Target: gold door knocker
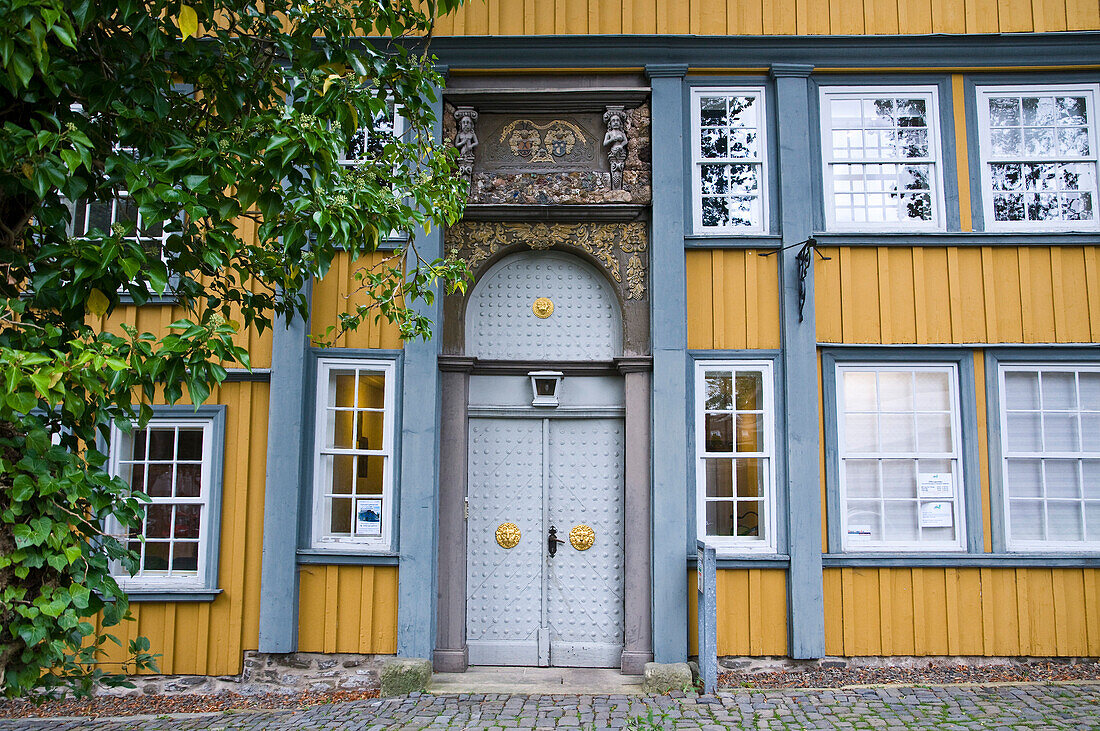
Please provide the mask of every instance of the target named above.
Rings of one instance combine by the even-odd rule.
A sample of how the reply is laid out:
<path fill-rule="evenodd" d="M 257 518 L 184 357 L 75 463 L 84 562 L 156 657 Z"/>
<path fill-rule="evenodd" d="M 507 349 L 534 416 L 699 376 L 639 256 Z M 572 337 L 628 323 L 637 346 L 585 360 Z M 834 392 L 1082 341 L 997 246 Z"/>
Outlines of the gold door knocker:
<path fill-rule="evenodd" d="M 591 527 L 582 524 L 572 528 L 569 534 L 569 539 L 572 546 L 579 551 L 585 551 L 593 546 L 595 539 L 595 532 Z"/>
<path fill-rule="evenodd" d="M 503 523 L 498 526 L 495 536 L 497 543 L 503 548 L 510 549 L 516 546 L 519 542 L 521 538 L 521 533 L 517 525 L 513 523 Z"/>
<path fill-rule="evenodd" d="M 553 314 L 554 306 L 553 301 L 546 297 L 539 297 L 534 302 L 532 306 L 532 310 L 536 317 L 543 319 L 549 318 Z"/>

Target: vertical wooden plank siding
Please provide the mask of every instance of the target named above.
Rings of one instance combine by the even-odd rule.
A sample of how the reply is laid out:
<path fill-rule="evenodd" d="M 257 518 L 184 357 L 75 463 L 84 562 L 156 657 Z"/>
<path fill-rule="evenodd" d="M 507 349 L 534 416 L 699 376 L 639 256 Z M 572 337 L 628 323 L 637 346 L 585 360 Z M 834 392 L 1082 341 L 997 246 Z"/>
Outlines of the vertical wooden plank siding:
<path fill-rule="evenodd" d="M 782 569 L 719 569 L 717 573 L 718 641 L 718 656 L 762 656 L 785 655 L 787 651 L 786 571 Z M 689 571 L 689 654 L 697 654 L 697 596 L 695 570 Z"/>
<path fill-rule="evenodd" d="M 468 3 L 438 21 L 436 36 L 634 34 L 768 35 L 982 33 L 1032 32 L 1100 29 L 1100 13 L 1094 0 L 828 0 L 694 0 L 685 3 L 668 0 L 532 0 L 491 0 Z"/>
<path fill-rule="evenodd" d="M 711 249 L 686 251 L 688 331 L 688 349 L 774 349 L 780 347 L 778 280 L 777 261 L 775 257 L 763 257 L 755 249 Z"/>
<path fill-rule="evenodd" d="M 267 383 L 236 382 L 224 384 L 213 392 L 208 403 L 226 405 L 226 432 L 224 480 L 222 495 L 218 585 L 222 592 L 210 603 L 145 602 L 130 604 L 134 620 L 106 630 L 121 640 L 124 646 L 133 638 L 144 636 L 150 639 L 153 652 L 163 656 L 157 661 L 162 672 L 180 674 L 228 675 L 240 673 L 243 650 L 256 648 L 258 643 L 259 567 L 262 551 L 263 488 L 266 466 L 266 433 L 269 388 Z M 121 660 L 118 648 L 108 643 L 107 663 Z"/>
<path fill-rule="evenodd" d="M 829 343 L 906 344 L 951 343 L 1085 343 L 1100 340 L 1100 273 L 1096 265 L 1098 247 L 1093 246 L 963 247 L 882 247 L 836 247 L 823 252 L 832 259 L 815 264 L 818 340 Z M 706 334 L 706 323 L 695 324 L 702 338 Z M 695 292 L 701 312 L 706 296 Z"/>
<path fill-rule="evenodd" d="M 314 285 L 312 298 L 311 333 L 314 338 L 326 338 L 326 328 L 339 324 L 338 314 L 354 312 L 356 305 L 368 303 L 368 297 L 361 290 L 361 283 L 355 279 L 356 271 L 381 265 L 387 254 L 378 252 L 353 262 L 347 253 L 338 254 L 328 274 Z M 373 349 L 401 349 L 403 342 L 396 327 L 383 318 L 376 323 L 372 313 L 358 329 L 339 338 L 334 347 Z"/>
<path fill-rule="evenodd" d="M 299 649 L 304 652 L 391 654 L 396 653 L 397 623 L 397 566 L 340 566 L 308 565 L 300 569 Z"/>
<path fill-rule="evenodd" d="M 109 315 L 93 321 L 101 332 L 109 332 L 125 337 L 121 324 L 133 326 L 142 332 L 149 332 L 161 338 L 173 332 L 167 326 L 178 319 L 188 317 L 188 313 L 182 308 L 170 305 L 147 305 L 140 307 L 133 305 L 121 305 Z M 272 331 L 268 329 L 260 335 L 255 328 L 247 328 L 237 333 L 234 338 L 234 343 L 249 350 L 252 368 L 268 368 L 271 364 L 272 342 Z M 226 364 L 238 368 L 239 364 Z M 234 318 L 238 322 L 242 321 L 239 316 Z"/>
<path fill-rule="evenodd" d="M 1073 568 L 966 568 L 829 568 L 825 570 L 826 652 L 841 656 L 884 655 L 997 655 L 1080 656 L 1096 655 L 1100 635 L 1100 570 Z"/>

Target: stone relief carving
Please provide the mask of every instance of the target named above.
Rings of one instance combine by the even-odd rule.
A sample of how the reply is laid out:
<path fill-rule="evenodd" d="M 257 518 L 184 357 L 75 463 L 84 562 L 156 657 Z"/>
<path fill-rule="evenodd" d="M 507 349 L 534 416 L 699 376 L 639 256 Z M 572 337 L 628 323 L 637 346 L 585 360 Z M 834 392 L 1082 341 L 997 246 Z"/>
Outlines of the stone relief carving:
<path fill-rule="evenodd" d="M 471 133 L 476 120 L 476 157 L 472 154 L 467 157 L 471 183 L 468 200 L 472 204 L 511 204 L 534 205 L 617 203 L 647 204 L 651 201 L 650 128 L 650 105 L 644 103 L 635 107 L 603 105 L 604 111 L 579 112 L 559 114 L 514 114 L 481 110 L 470 121 Z M 448 103 L 444 105 L 443 125 L 445 137 L 458 147 L 461 123 L 459 109 L 474 111 L 472 107 L 457 107 Z"/>
<path fill-rule="evenodd" d="M 455 109 L 454 116 L 456 121 L 457 129 L 453 142 L 459 153 L 459 175 L 469 182 L 472 180 L 476 148 L 480 145 L 476 134 L 475 127 L 478 117 L 478 112 L 472 107 L 463 106 Z"/>
<path fill-rule="evenodd" d="M 613 280 L 626 300 L 641 300 L 646 297 L 647 249 L 646 224 L 638 222 L 624 223 L 539 223 L 513 222 L 501 223 L 464 221 L 447 229 L 445 239 L 447 255 L 464 261 L 474 272 L 494 254 L 503 249 L 519 244 L 535 250 L 544 250 L 557 247 L 580 249 L 593 257 Z"/>
<path fill-rule="evenodd" d="M 607 106 L 603 118 L 607 129 L 603 143 L 604 147 L 608 148 L 607 155 L 611 173 L 611 190 L 621 190 L 623 183 L 623 172 L 628 153 L 627 118 L 623 105 L 616 106 Z"/>

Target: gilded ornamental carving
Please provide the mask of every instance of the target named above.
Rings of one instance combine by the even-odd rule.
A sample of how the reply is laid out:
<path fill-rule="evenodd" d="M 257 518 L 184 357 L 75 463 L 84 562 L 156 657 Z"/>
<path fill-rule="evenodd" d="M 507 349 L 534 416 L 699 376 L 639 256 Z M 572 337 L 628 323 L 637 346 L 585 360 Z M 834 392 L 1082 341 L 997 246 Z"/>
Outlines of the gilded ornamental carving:
<path fill-rule="evenodd" d="M 541 251 L 554 247 L 579 249 L 595 260 L 619 289 L 625 300 L 641 300 L 646 297 L 647 265 L 647 240 L 646 225 L 640 222 L 618 223 L 551 223 L 463 221 L 448 229 L 445 238 L 447 255 L 462 260 L 474 271 L 500 250 L 518 245 Z"/>

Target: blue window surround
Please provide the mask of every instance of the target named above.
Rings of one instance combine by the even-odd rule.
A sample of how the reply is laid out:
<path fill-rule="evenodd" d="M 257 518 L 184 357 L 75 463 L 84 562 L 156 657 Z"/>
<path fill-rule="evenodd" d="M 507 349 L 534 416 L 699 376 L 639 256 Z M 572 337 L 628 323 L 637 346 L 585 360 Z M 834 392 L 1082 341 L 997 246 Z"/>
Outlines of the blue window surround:
<path fill-rule="evenodd" d="M 976 232 L 985 232 L 985 213 L 983 203 L 982 169 L 979 151 L 978 113 L 976 87 L 991 85 L 1017 85 L 1075 83 L 1100 83 L 1100 72 L 1077 72 L 1066 70 L 1050 70 L 1040 72 L 967 74 L 964 79 L 964 95 L 967 124 L 966 136 L 969 153 L 968 161 L 971 184 L 971 205 L 973 228 Z M 1067 245 L 1079 245 L 1100 243 L 1100 232 L 1041 234 L 1052 243 L 1063 243 Z M 1030 230 L 1017 233 L 1008 232 L 1009 243 L 1013 243 L 1013 238 L 1035 238 Z"/>
<path fill-rule="evenodd" d="M 778 246 L 781 239 L 779 235 L 780 195 L 778 167 L 779 153 L 776 115 L 775 84 L 763 71 L 757 75 L 713 76 L 685 76 L 685 91 L 683 95 L 684 143 L 684 235 L 687 246 L 741 248 L 763 247 L 768 248 Z M 691 113 L 691 101 L 694 88 L 718 88 L 722 87 L 756 87 L 762 90 L 765 102 L 764 125 L 767 147 L 764 153 L 764 166 L 767 178 L 767 233 L 757 233 L 741 236 L 727 232 L 710 234 L 694 232 L 694 200 L 692 135 L 695 123 Z"/>
<path fill-rule="evenodd" d="M 225 454 L 225 437 L 226 405 L 205 405 L 197 408 L 184 405 L 153 405 L 153 418 L 170 418 L 178 420 L 212 420 L 212 460 L 210 476 L 210 493 L 208 499 L 208 518 L 205 581 L 204 589 L 178 591 L 162 589 L 150 590 L 135 589 L 126 593 L 131 602 L 212 602 L 221 591 L 218 587 L 218 566 Z"/>
<path fill-rule="evenodd" d="M 948 232 L 961 232 L 955 144 L 952 88 L 950 76 L 921 74 L 878 74 L 814 75 L 810 77 L 813 98 L 809 106 L 811 127 L 809 131 L 816 175 L 813 179 L 814 201 L 814 231 L 846 237 L 854 233 L 857 237 L 871 236 L 882 240 L 894 237 L 895 232 L 883 231 L 865 234 L 858 232 L 829 232 L 826 227 L 825 204 L 823 194 L 823 164 L 821 129 L 821 89 L 833 87 L 896 87 L 900 89 L 916 86 L 937 86 L 940 137 L 939 160 L 945 209 L 943 213 L 944 230 Z M 899 226 L 899 232 L 911 236 L 924 236 L 934 232 L 913 232 Z"/>
<path fill-rule="evenodd" d="M 881 552 L 843 552 L 840 516 L 843 510 L 839 488 L 838 408 L 836 386 L 836 366 L 851 363 L 863 363 L 889 365 L 906 364 L 916 365 L 946 363 L 957 366 L 962 450 L 960 459 L 963 481 L 963 503 L 966 520 L 965 531 L 966 552 L 948 552 L 932 554 L 927 557 L 950 557 L 982 552 L 984 543 L 978 444 L 977 414 L 973 354 L 971 350 L 926 347 L 900 348 L 851 347 L 840 349 L 823 349 L 822 354 L 822 369 L 824 408 L 825 465 L 828 545 L 831 557 L 858 557 L 860 563 L 877 564 Z M 926 556 L 922 551 L 909 553 L 886 554 L 891 557 L 911 556 L 922 562 Z"/>
<path fill-rule="evenodd" d="M 779 350 L 688 350 L 690 379 L 686 402 L 688 414 L 687 483 L 692 487 L 688 510 L 689 539 L 696 540 L 697 477 L 696 428 L 698 416 L 695 412 L 696 364 L 711 361 L 770 361 L 772 370 L 774 417 L 774 434 L 770 435 L 774 444 L 775 480 L 773 487 L 776 532 L 776 553 L 723 553 L 718 560 L 720 568 L 748 567 L 752 568 L 785 567 L 790 563 L 787 553 L 787 516 L 789 502 L 787 492 L 787 466 L 783 448 L 786 431 L 785 414 L 785 395 L 783 387 L 783 361 Z M 689 566 L 697 559 L 696 551 L 688 554 Z"/>
<path fill-rule="evenodd" d="M 309 351 L 305 382 L 304 405 L 305 422 L 301 431 L 300 449 L 302 454 L 299 499 L 299 512 L 297 564 L 359 565 L 396 565 L 400 543 L 399 520 L 401 500 L 401 438 L 403 351 L 387 349 L 312 348 Z M 314 445 L 316 430 L 316 410 L 318 363 L 321 358 L 355 360 L 387 360 L 395 362 L 394 375 L 394 450 L 392 457 L 393 503 L 390 517 L 392 521 L 392 543 L 388 552 L 341 549 L 320 549 L 312 547 L 312 534 L 315 460 Z"/>
<path fill-rule="evenodd" d="M 1023 363 L 1045 365 L 1056 365 L 1062 363 L 1100 365 L 1100 347 L 1023 346 L 990 348 L 985 351 L 985 374 L 990 472 L 990 492 L 992 547 L 995 553 L 1007 554 L 1002 463 L 999 377 L 999 367 L 1003 364 Z M 1040 554 L 1011 553 L 1012 556 L 1032 557 L 1038 562 L 1062 559 L 1085 565 L 1100 566 L 1100 553 L 1092 551 L 1056 553 L 1050 557 Z"/>

